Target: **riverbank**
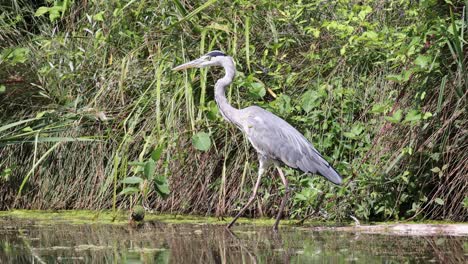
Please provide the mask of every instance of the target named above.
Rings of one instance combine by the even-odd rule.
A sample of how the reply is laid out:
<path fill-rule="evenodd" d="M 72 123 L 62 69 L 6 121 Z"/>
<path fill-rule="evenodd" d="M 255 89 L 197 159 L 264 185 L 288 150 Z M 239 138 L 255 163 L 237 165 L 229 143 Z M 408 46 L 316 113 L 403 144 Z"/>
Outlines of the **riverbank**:
<path fill-rule="evenodd" d="M 370 234 L 383 234 L 400 235 L 423 236 L 441 235 L 462 236 L 468 236 L 468 223 L 458 222 L 436 221 L 406 222 L 372 222 L 358 225 L 353 222 L 347 222 L 305 221 L 303 225 L 299 225 L 297 220 L 283 220 L 280 226 L 287 227 L 295 227 L 298 229 L 306 229 L 310 231 L 323 231 L 356 232 Z M 10 218 L 22 220 L 38 221 L 48 223 L 52 221 L 73 224 L 104 224 L 125 225 L 129 223 L 129 212 L 125 211 L 119 211 L 115 213 L 111 211 L 71 210 L 50 211 L 34 210 L 14 210 L 10 211 L 0 211 L 0 218 Z M 226 225 L 231 221 L 231 217 L 225 218 L 207 217 L 201 216 L 174 214 L 154 214 L 148 213 L 145 217 L 145 222 L 156 222 L 168 224 L 218 225 Z M 264 227 L 273 225 L 275 219 L 263 218 L 254 219 L 246 218 L 239 218 L 238 224 Z"/>

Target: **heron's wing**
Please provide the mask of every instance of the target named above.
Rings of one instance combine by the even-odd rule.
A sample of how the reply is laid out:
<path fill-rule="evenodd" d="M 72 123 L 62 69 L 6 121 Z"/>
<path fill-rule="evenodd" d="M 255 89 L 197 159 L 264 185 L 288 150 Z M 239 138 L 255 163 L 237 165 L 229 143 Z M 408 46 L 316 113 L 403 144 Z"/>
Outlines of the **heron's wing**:
<path fill-rule="evenodd" d="M 291 167 L 299 169 L 305 172 L 317 173 L 323 176 L 335 184 L 341 184 L 342 180 L 341 177 L 329 164 L 303 135 L 293 127 L 285 121 L 277 116 L 257 106 L 254 106 L 244 109 L 242 122 L 243 128 L 253 146 L 262 154 L 274 159 L 279 160 Z"/>

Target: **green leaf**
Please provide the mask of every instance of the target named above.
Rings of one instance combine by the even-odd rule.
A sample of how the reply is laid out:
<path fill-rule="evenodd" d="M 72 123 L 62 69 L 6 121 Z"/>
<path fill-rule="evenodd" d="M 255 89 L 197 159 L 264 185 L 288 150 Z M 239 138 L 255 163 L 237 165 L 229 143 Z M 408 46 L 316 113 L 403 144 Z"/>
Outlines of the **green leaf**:
<path fill-rule="evenodd" d="M 372 12 L 372 8 L 369 6 L 363 6 L 361 11 L 358 13 L 358 17 L 362 20 L 364 20 L 367 15 Z"/>
<path fill-rule="evenodd" d="M 418 66 L 422 69 L 427 69 L 431 63 L 432 59 L 431 56 L 424 55 L 420 55 L 415 59 L 414 64 Z"/>
<path fill-rule="evenodd" d="M 49 12 L 49 7 L 41 6 L 43 7 L 40 7 L 36 10 L 35 15 L 37 17 L 42 16 L 46 13 Z"/>
<path fill-rule="evenodd" d="M 352 139 L 356 139 L 362 132 L 364 129 L 364 127 L 360 124 L 355 124 L 349 132 L 347 132 L 343 133 L 344 136 Z"/>
<path fill-rule="evenodd" d="M 150 179 L 153 175 L 155 171 L 156 165 L 155 161 L 151 159 L 149 159 L 146 163 L 144 169 L 144 174 L 147 179 Z"/>
<path fill-rule="evenodd" d="M 162 198 L 166 198 L 170 193 L 170 191 L 168 185 L 167 178 L 163 176 L 159 176 L 154 178 L 154 184 L 155 190 Z"/>
<path fill-rule="evenodd" d="M 102 11 L 98 13 L 93 16 L 93 20 L 98 21 L 102 21 L 100 22 L 104 21 L 104 16 L 103 18 L 104 11 Z"/>
<path fill-rule="evenodd" d="M 307 201 L 307 197 L 304 195 L 300 193 L 297 193 L 295 196 L 295 200 L 298 199 L 296 200 L 303 201 Z"/>
<path fill-rule="evenodd" d="M 20 130 L 23 132 L 30 132 L 35 131 L 29 126 L 26 127 Z"/>
<path fill-rule="evenodd" d="M 206 151 L 210 149 L 211 143 L 210 135 L 204 132 L 197 132 L 192 138 L 192 143 L 195 148 L 202 151 Z"/>
<path fill-rule="evenodd" d="M 421 120 L 422 118 L 422 117 L 421 113 L 417 110 L 410 110 L 407 114 L 404 120 L 404 122 L 416 122 Z"/>
<path fill-rule="evenodd" d="M 144 181 L 143 180 L 143 179 L 139 177 L 133 176 L 129 177 L 127 177 L 121 181 L 122 183 L 129 184 L 138 184 Z"/>
<path fill-rule="evenodd" d="M 160 158 L 163 151 L 164 147 L 162 144 L 160 147 L 159 145 L 156 149 L 155 148 L 151 154 L 151 159 L 155 161 L 159 160 L 159 158 Z"/>
<path fill-rule="evenodd" d="M 139 189 L 134 187 L 126 187 L 128 188 L 124 188 L 119 194 L 120 195 L 125 195 L 134 194 L 139 192 Z"/>
<path fill-rule="evenodd" d="M 60 12 L 61 10 L 61 6 L 60 8 L 58 7 L 52 7 L 49 11 L 49 20 L 53 22 L 54 21 L 60 18 L 61 16 Z"/>
<path fill-rule="evenodd" d="M 423 118 L 425 120 L 426 120 L 433 116 L 431 112 L 425 112 Z"/>
<path fill-rule="evenodd" d="M 441 171 L 439 167 L 435 167 L 430 170 L 434 173 L 439 173 Z"/>
<path fill-rule="evenodd" d="M 374 114 L 380 114 L 386 112 L 387 108 L 387 105 L 383 104 L 381 104 L 377 103 L 373 105 L 371 110 L 370 112 Z"/>
<path fill-rule="evenodd" d="M 361 35 L 359 39 L 371 41 L 374 41 L 378 39 L 378 34 L 376 32 L 372 31 L 367 31 L 365 32 Z"/>
<path fill-rule="evenodd" d="M 444 205 L 444 200 L 440 198 L 437 198 L 433 201 L 439 205 Z"/>
<path fill-rule="evenodd" d="M 216 101 L 209 101 L 206 108 L 206 114 L 208 119 L 212 120 L 216 120 L 218 117 L 218 115 L 219 111 L 216 103 L 214 102 Z"/>
<path fill-rule="evenodd" d="M 390 122 L 393 123 L 399 123 L 401 121 L 402 117 L 402 113 L 403 113 L 401 109 L 399 110 L 398 110 L 391 116 L 385 116 L 385 119 Z"/>
<path fill-rule="evenodd" d="M 10 176 L 12 172 L 11 168 L 5 168 L 0 174 L 0 182 L 3 181 L 8 182 L 10 178 Z"/>
<path fill-rule="evenodd" d="M 28 48 L 16 47 L 18 48 L 14 48 L 4 49 L 2 52 L 0 59 L 3 59 L 13 65 L 15 65 L 18 63 L 25 63 L 28 58 L 29 52 L 30 54 L 30 49 Z"/>
<path fill-rule="evenodd" d="M 313 109 L 316 107 L 320 106 L 322 99 L 321 95 L 318 91 L 310 90 L 309 90 L 302 95 L 301 102 L 301 106 L 304 111 L 308 113 Z"/>
<path fill-rule="evenodd" d="M 254 82 L 250 84 L 249 90 L 248 92 L 251 97 L 255 99 L 259 99 L 263 98 L 266 94 L 266 90 L 263 84 L 258 82 Z"/>
<path fill-rule="evenodd" d="M 0 94 L 6 92 L 6 86 L 4 85 L 0 85 Z"/>
<path fill-rule="evenodd" d="M 306 33 L 311 34 L 315 37 L 313 38 L 318 38 L 320 35 L 320 29 L 313 27 L 308 27 L 305 29 Z"/>
<path fill-rule="evenodd" d="M 408 81 L 413 73 L 413 69 L 408 69 L 410 70 L 405 70 L 400 74 L 398 75 L 394 74 L 390 74 L 386 76 L 386 79 L 392 81 L 400 83 L 403 83 Z"/>

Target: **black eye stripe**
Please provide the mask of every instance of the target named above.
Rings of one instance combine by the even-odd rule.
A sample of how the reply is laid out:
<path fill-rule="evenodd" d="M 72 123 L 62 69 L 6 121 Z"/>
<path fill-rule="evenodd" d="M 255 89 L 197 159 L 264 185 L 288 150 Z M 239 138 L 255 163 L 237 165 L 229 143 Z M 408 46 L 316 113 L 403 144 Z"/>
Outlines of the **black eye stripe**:
<path fill-rule="evenodd" d="M 206 54 L 211 57 L 223 56 L 225 56 L 227 55 L 222 52 L 218 51 L 212 51 Z"/>

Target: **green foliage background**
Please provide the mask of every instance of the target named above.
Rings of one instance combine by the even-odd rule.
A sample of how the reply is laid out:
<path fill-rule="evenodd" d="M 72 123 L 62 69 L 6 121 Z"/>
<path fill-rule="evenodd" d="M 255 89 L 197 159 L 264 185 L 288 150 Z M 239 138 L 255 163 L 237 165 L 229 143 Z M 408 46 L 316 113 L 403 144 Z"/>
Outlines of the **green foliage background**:
<path fill-rule="evenodd" d="M 289 216 L 295 218 L 313 215 L 328 219 L 348 220 L 351 215 L 363 220 L 428 219 L 468 220 L 468 169 L 466 96 L 467 92 L 466 49 L 467 1 L 370 1 L 341 0 L 337 1 L 147 1 L 143 0 L 35 1 L 14 0 L 10 3 L 1 2 L 0 25 L 0 209 L 17 208 L 63 209 L 84 208 L 128 208 L 143 196 L 146 205 L 159 211 L 214 215 L 233 215 L 248 199 L 256 174 L 256 157 L 248 142 L 236 128 L 222 121 L 214 102 L 212 85 L 222 73 L 215 69 L 176 73 L 170 72 L 172 67 L 214 49 L 220 49 L 233 56 L 237 63 L 238 75 L 228 94 L 233 106 L 242 107 L 256 104 L 277 114 L 299 129 L 346 179 L 342 187 L 332 186 L 319 177 L 309 177 L 288 169 L 287 174 L 295 190 L 288 207 Z M 253 216 L 274 215 L 283 192 L 279 179 L 272 169 L 264 180 L 258 201 L 248 213 Z M 128 184 L 139 183 L 141 191 L 134 187 Z M 146 175 L 146 180 L 137 180 L 138 175 Z M 147 188 L 151 178 L 156 186 Z M 159 149 L 157 159 L 151 156 Z M 167 184 L 171 191 L 167 198 Z"/>

